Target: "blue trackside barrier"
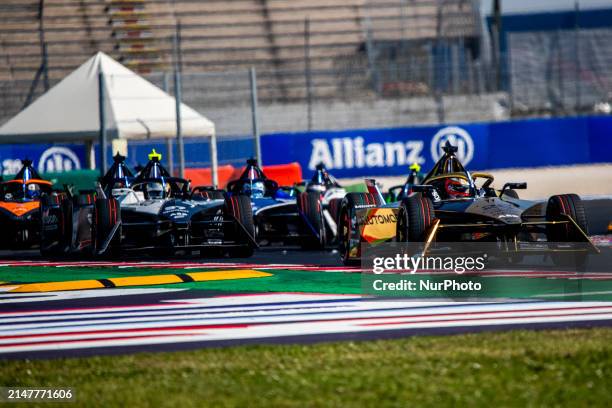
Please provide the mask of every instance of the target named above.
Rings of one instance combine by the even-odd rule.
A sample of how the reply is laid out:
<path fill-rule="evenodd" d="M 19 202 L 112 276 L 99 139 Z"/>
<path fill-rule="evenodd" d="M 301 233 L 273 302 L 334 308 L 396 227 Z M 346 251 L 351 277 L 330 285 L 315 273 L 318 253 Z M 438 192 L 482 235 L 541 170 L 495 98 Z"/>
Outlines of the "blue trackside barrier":
<path fill-rule="evenodd" d="M 16 174 L 22 168 L 21 159 L 29 159 L 33 161 L 34 166 L 39 173 L 57 173 L 76 170 L 86 169 L 85 148 L 83 145 L 70 144 L 59 144 L 55 145 L 49 144 L 17 144 L 13 145 L 0 145 L 0 174 L 6 177 Z"/>
<path fill-rule="evenodd" d="M 612 117 L 603 116 L 599 117 L 579 117 L 559 119 L 537 119 L 490 123 L 359 130 L 293 133 L 265 135 L 262 139 L 262 154 L 266 165 L 298 161 L 306 173 L 320 162 L 324 162 L 336 177 L 348 177 L 402 175 L 407 173 L 407 167 L 415 161 L 426 169 L 430 168 L 441 155 L 441 146 L 448 140 L 459 147 L 458 154 L 467 167 L 473 170 L 520 167 L 534 167 L 612 162 Z"/>
<path fill-rule="evenodd" d="M 612 162 L 612 116 L 585 116 L 559 119 L 535 119 L 488 123 L 377 129 L 271 134 L 262 136 L 262 156 L 266 165 L 284 164 L 298 161 L 306 176 L 320 162 L 324 162 L 336 177 L 348 177 L 405 175 L 409 165 L 417 161 L 425 170 L 431 167 L 441 154 L 441 146 L 448 140 L 459 147 L 458 154 L 470 170 L 521 167 L 534 167 Z M 75 144 L 49 145 L 0 145 L 0 172 L 5 175 L 15 174 L 21 166 L 20 158 L 32 159 L 36 168 L 42 173 L 86 169 L 85 146 Z M 254 156 L 253 141 L 250 137 L 218 138 L 219 164 L 231 164 L 238 167 L 244 164 L 246 159 Z M 154 147 L 167 160 L 166 144 L 164 140 L 129 141 L 127 162 L 131 167 L 145 163 L 148 154 Z M 185 138 L 186 166 L 193 168 L 208 167 L 210 163 L 208 140 L 203 138 Z M 174 144 L 174 169 L 178 168 L 178 154 Z M 109 151 L 109 161 L 114 152 Z"/>

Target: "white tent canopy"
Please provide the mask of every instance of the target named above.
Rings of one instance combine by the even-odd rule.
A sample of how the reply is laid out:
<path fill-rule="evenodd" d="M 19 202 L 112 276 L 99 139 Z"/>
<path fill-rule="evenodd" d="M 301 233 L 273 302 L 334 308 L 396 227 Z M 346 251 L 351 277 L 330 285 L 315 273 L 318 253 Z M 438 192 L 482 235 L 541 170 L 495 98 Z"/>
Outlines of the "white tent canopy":
<path fill-rule="evenodd" d="M 104 74 L 106 125 L 110 138 L 133 139 L 161 138 L 174 137 L 176 133 L 176 111 L 174 98 L 165 92 L 103 53 L 99 52 L 87 61 L 0 128 L 0 143 L 17 143 L 32 142 L 45 143 L 65 141 L 94 141 L 98 139 L 100 130 L 98 78 L 100 72 Z M 212 122 L 185 104 L 181 104 L 181 128 L 183 136 L 189 137 L 206 136 L 214 136 L 215 128 Z"/>
<path fill-rule="evenodd" d="M 106 139 L 119 139 L 128 140 L 158 138 L 169 138 L 177 136 L 176 101 L 173 97 L 103 53 L 99 52 L 6 123 L 0 129 L 0 143 L 44 143 L 67 142 L 87 142 L 91 149 L 101 134 L 99 101 L 101 93 L 104 99 L 104 119 Z M 187 137 L 210 137 L 213 184 L 217 182 L 216 140 L 214 123 L 188 106 L 181 103 L 180 108 L 181 135 Z M 100 73 L 104 77 L 102 93 L 99 91 Z M 89 154 L 93 165 L 93 149 Z"/>

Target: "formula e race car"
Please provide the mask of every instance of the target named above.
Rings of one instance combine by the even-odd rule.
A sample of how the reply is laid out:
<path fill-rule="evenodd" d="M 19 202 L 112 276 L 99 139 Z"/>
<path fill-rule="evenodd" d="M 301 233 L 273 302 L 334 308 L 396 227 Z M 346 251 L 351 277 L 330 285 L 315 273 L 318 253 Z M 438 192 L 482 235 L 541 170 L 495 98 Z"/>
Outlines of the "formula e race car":
<path fill-rule="evenodd" d="M 404 184 L 395 186 L 389 188 L 388 193 L 384 194 L 385 202 L 390 203 L 400 201 L 404 198 L 408 197 L 412 192 L 412 186 L 419 184 L 420 177 L 421 167 L 418 163 L 413 163 L 409 168 L 410 172 Z"/>
<path fill-rule="evenodd" d="M 534 201 L 520 200 L 515 190 L 527 188 L 526 183 L 506 183 L 500 192 L 492 187 L 494 179 L 491 174 L 466 171 L 455 155 L 457 148 L 447 143 L 444 148 L 444 154 L 420 183 L 411 186 L 412 193 L 395 203 L 385 203 L 381 193 L 373 180 L 365 180 L 369 193 L 348 193 L 340 208 L 339 228 L 340 242 L 338 247 L 345 264 L 358 263 L 361 255 L 360 243 L 374 244 L 388 241 L 425 243 L 438 242 L 489 242 L 498 243 L 512 252 L 521 253 L 521 243 L 547 242 L 556 243 L 573 243 L 582 242 L 588 251 L 597 251 L 588 236 L 588 226 L 582 201 L 576 194 L 554 195 L 546 201 Z M 478 185 L 477 180 L 483 180 L 482 184 Z"/>
<path fill-rule="evenodd" d="M 258 245 L 268 245 L 272 243 L 297 244 L 305 248 L 322 248 L 327 244 L 326 229 L 326 223 L 319 191 L 310 191 L 300 192 L 294 187 L 280 187 L 277 182 L 266 177 L 255 159 L 249 159 L 246 168 L 238 179 L 230 182 L 227 187 L 229 198 L 249 196 L 252 208 L 253 221 Z"/>
<path fill-rule="evenodd" d="M 30 160 L 22 160 L 23 167 L 12 180 L 5 181 L 0 184 L 0 226 L 2 230 L 0 241 L 0 247 L 14 249 L 26 249 L 38 244 L 40 227 L 40 216 L 39 209 L 41 194 L 50 194 L 52 189 L 52 183 L 42 179 L 34 169 Z"/>
<path fill-rule="evenodd" d="M 54 254 L 81 252 L 99 255 L 130 250 L 148 250 L 155 255 L 169 255 L 178 250 L 190 251 L 199 250 L 204 255 L 221 255 L 220 250 L 234 257 L 249 257 L 256 246 L 249 198 L 243 196 L 210 198 L 199 191 L 191 192 L 188 180 L 171 176 L 160 162 L 162 156 L 153 151 L 146 165 L 135 178 L 120 155 L 115 156 L 113 166 L 102 179 L 95 194 L 86 192 L 59 202 L 45 201 L 45 206 L 42 210 L 46 220 L 43 230 L 43 253 Z"/>
<path fill-rule="evenodd" d="M 347 192 L 331 174 L 327 170 L 323 163 L 316 165 L 315 172 L 311 178 L 296 185 L 307 192 L 313 192 L 319 194 L 319 198 L 323 209 L 323 214 L 326 227 L 326 237 L 329 242 L 334 242 L 337 238 L 337 224 L 338 212 L 341 203 Z"/>

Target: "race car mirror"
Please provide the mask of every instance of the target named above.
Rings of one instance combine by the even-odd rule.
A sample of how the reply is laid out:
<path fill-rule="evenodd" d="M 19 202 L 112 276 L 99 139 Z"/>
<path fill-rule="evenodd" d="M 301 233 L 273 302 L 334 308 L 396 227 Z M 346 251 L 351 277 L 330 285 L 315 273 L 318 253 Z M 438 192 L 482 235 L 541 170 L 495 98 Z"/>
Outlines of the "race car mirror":
<path fill-rule="evenodd" d="M 429 184 L 425 184 L 427 185 L 413 185 L 410 189 L 414 192 L 420 192 L 425 194 L 426 195 L 435 202 L 441 201 L 440 200 L 440 196 L 433 185 Z"/>
<path fill-rule="evenodd" d="M 507 190 L 512 189 L 516 190 L 519 189 L 526 189 L 527 187 L 527 183 L 525 182 L 511 182 L 504 184 L 504 185 L 501 192 L 499 196 L 501 198 Z"/>
<path fill-rule="evenodd" d="M 429 192 L 434 190 L 434 187 L 435 186 L 427 184 L 429 185 L 414 185 L 412 186 L 412 190 L 415 192 L 422 192 L 424 193 Z"/>

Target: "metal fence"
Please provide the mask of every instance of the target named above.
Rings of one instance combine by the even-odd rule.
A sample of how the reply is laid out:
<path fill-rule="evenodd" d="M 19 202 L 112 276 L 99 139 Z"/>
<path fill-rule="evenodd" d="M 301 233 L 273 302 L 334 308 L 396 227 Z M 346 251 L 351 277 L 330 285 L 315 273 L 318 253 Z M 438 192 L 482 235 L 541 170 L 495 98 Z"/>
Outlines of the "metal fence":
<path fill-rule="evenodd" d="M 558 116 L 592 112 L 609 113 L 612 94 L 612 29 L 548 32 L 527 32 L 510 34 L 499 64 L 490 63 L 482 56 L 477 38 L 466 37 L 397 41 L 371 38 L 360 49 L 322 61 L 306 59 L 303 65 L 291 68 L 281 66 L 258 70 L 254 85 L 248 69 L 220 72 L 184 72 L 180 74 L 182 101 L 214 122 L 220 139 L 219 163 L 237 163 L 257 154 L 253 136 L 255 127 L 262 133 L 292 132 L 310 130 L 332 130 L 404 126 L 453 122 L 497 121 L 515 117 L 542 116 Z M 0 82 L 0 124 L 16 113 L 25 105 L 28 94 L 39 95 L 44 91 L 41 83 L 33 90 L 26 81 Z M 174 95 L 173 73 L 155 73 L 145 76 L 148 80 Z M 198 167 L 208 165 L 209 158 L 201 157 L 185 164 Z M 258 122 L 254 122 L 252 113 L 254 105 L 258 105 Z"/>
<path fill-rule="evenodd" d="M 610 102 L 612 102 L 612 29 L 594 29 L 592 30 L 570 30 L 551 32 L 531 32 L 510 34 L 509 39 L 510 58 L 508 58 L 509 70 L 510 92 L 512 104 L 512 111 L 515 116 L 542 114 L 560 116 L 588 112 L 610 113 Z"/>

